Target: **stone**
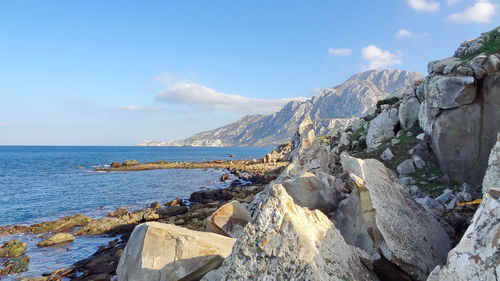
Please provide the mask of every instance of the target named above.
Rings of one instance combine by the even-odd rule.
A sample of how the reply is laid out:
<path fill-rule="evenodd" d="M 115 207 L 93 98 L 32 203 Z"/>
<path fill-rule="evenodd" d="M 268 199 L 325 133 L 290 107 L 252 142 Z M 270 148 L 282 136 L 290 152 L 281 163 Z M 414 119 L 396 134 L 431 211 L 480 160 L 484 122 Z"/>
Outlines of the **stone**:
<path fill-rule="evenodd" d="M 227 257 L 231 252 L 235 239 L 212 233 L 195 231 L 173 225 L 154 222 L 148 222 L 136 226 L 125 248 L 117 269 L 117 281 L 173 281 L 178 280 L 192 273 L 203 266 L 217 256 Z"/>
<path fill-rule="evenodd" d="M 241 235 L 246 224 L 252 220 L 251 216 L 247 209 L 243 205 L 237 201 L 232 201 L 227 203 L 222 206 L 209 216 L 206 227 L 206 231 L 211 232 L 230 237 L 237 238 Z"/>
<path fill-rule="evenodd" d="M 477 92 L 477 88 L 474 84 L 475 81 L 473 77 L 467 76 L 462 77 L 444 77 L 440 79 L 436 82 L 436 89 L 439 93 L 437 103 L 439 108 L 446 109 L 454 108 L 464 104 L 470 104 L 475 100 Z"/>
<path fill-rule="evenodd" d="M 482 185 L 482 189 L 483 193 L 487 192 L 491 188 L 500 187 L 500 133 L 499 133 L 495 144 L 491 151 L 488 162 L 488 166 L 483 181 Z"/>
<path fill-rule="evenodd" d="M 414 178 L 410 177 L 403 177 L 398 180 L 402 183 L 400 184 L 402 184 L 406 186 L 413 184 L 417 183 L 416 182 L 416 180 Z"/>
<path fill-rule="evenodd" d="M 423 141 L 425 138 L 425 133 L 421 133 L 419 134 L 415 137 L 419 140 Z"/>
<path fill-rule="evenodd" d="M 447 204 L 453 197 L 453 191 L 449 189 L 445 189 L 442 194 L 435 199 L 437 201 L 442 204 Z"/>
<path fill-rule="evenodd" d="M 182 215 L 188 212 L 188 207 L 184 206 L 167 206 L 169 207 L 164 207 L 157 211 L 156 213 L 162 217 L 169 217 L 173 216 Z"/>
<path fill-rule="evenodd" d="M 434 199 L 427 196 L 426 197 L 420 198 L 415 199 L 415 201 L 424 207 L 428 212 L 433 214 L 436 217 L 441 217 L 443 214 L 444 210 L 445 210 L 443 205 Z"/>
<path fill-rule="evenodd" d="M 377 160 L 373 159 L 362 160 L 343 154 L 341 158 L 341 163 L 344 170 L 354 182 L 355 187 L 347 199 L 352 200 L 352 203 L 341 204 L 334 215 L 334 224 L 340 230 L 347 242 L 364 250 L 375 259 L 373 266 L 380 279 L 387 280 L 425 280 L 427 276 L 434 267 L 443 263 L 451 246 L 450 238 L 441 225 L 428 211 L 414 201 L 398 181 L 394 173 Z"/>
<path fill-rule="evenodd" d="M 120 217 L 120 216 L 128 214 L 128 210 L 125 208 L 119 207 L 115 209 L 116 210 L 107 214 L 107 217 Z"/>
<path fill-rule="evenodd" d="M 399 123 L 403 129 L 410 129 L 415 124 L 418 119 L 419 110 L 420 106 L 420 102 L 414 97 L 412 97 L 407 100 L 405 100 L 400 104 L 398 112 Z"/>
<path fill-rule="evenodd" d="M 420 110 L 419 119 L 424 130 L 431 138 L 432 148 L 439 162 L 440 169 L 452 180 L 458 182 L 466 182 L 478 186 L 482 181 L 487 167 L 489 152 L 497 140 L 497 135 L 500 130 L 500 73 L 496 74 L 484 77 L 483 81 L 477 87 L 479 98 L 471 104 L 462 105 L 455 108 L 434 112 L 435 106 L 431 104 L 434 97 L 432 92 L 426 92 L 427 97 L 422 103 Z"/>
<path fill-rule="evenodd" d="M 220 177 L 219 181 L 224 182 L 230 180 L 231 176 L 227 173 L 225 173 Z M 269 163 L 271 162 L 267 162 L 265 163 Z"/>
<path fill-rule="evenodd" d="M 389 161 L 393 159 L 394 157 L 394 156 L 391 150 L 389 149 L 391 148 L 386 148 L 380 156 L 380 158 L 386 161 Z"/>
<path fill-rule="evenodd" d="M 139 164 L 140 163 L 136 160 L 126 160 L 122 163 L 124 167 L 125 166 L 130 166 Z"/>
<path fill-rule="evenodd" d="M 484 61 L 483 66 L 483 67 L 486 71 L 487 75 L 492 75 L 500 70 L 500 59 L 495 55 L 491 55 Z"/>
<path fill-rule="evenodd" d="M 299 126 L 296 134 L 293 140 L 293 149 L 290 155 L 292 160 L 290 164 L 286 168 L 284 172 L 280 175 L 280 179 L 289 179 L 305 172 L 320 170 L 325 172 L 330 171 L 328 167 L 330 162 L 329 153 L 329 149 L 325 146 L 321 145 L 316 138 L 314 123 L 308 115 Z"/>
<path fill-rule="evenodd" d="M 475 79 L 479 80 L 483 78 L 487 73 L 483 66 L 484 61 L 485 63 L 486 57 L 485 55 L 480 55 L 475 57 L 468 62 L 468 66 L 474 71 L 474 75 Z"/>
<path fill-rule="evenodd" d="M 310 173 L 312 172 L 306 172 L 288 180 L 282 181 L 283 186 L 297 205 L 311 209 L 318 209 L 323 211 L 326 213 L 330 212 L 336 208 L 339 202 L 345 198 L 344 194 L 340 191 L 341 187 L 337 183 L 335 177 L 322 172 Z"/>
<path fill-rule="evenodd" d="M 419 156 L 417 155 L 413 155 L 412 158 L 413 163 L 415 167 L 415 168 L 419 170 L 424 168 L 426 165 L 425 161 Z"/>
<path fill-rule="evenodd" d="M 499 265 L 500 261 L 498 243 L 500 228 L 500 201 L 488 192 L 484 194 L 483 200 L 473 217 L 470 225 L 467 229 L 457 246 L 450 251 L 445 265 L 436 267 L 429 276 L 428 281 L 444 281 L 451 280 L 458 281 L 475 280 L 494 281 L 498 280 L 499 274 Z"/>
<path fill-rule="evenodd" d="M 202 281 L 215 280 L 309 280 L 313 281 L 326 280 L 379 280 L 376 276 L 368 270 L 362 261 L 366 259 L 369 263 L 369 257 L 358 249 L 347 244 L 341 234 L 324 214 L 317 210 L 312 211 L 296 205 L 283 186 L 279 184 L 267 186 L 262 196 L 262 200 L 254 215 L 254 220 L 247 225 L 242 236 L 237 240 L 232 253 L 224 262 L 221 268 L 215 273 L 211 273 Z"/>
<path fill-rule="evenodd" d="M 399 174 L 399 175 L 403 176 L 408 175 L 416 171 L 415 168 L 414 164 L 412 159 L 407 159 L 405 160 L 397 166 L 397 170 Z"/>
<path fill-rule="evenodd" d="M 152 203 L 151 202 L 150 208 L 154 210 L 159 210 L 162 206 L 162 204 L 160 202 L 156 201 Z"/>
<path fill-rule="evenodd" d="M 349 136 L 347 133 L 348 132 L 342 132 L 339 140 L 339 145 L 347 147 L 349 147 L 350 143 Z"/>
<path fill-rule="evenodd" d="M 75 238 L 72 234 L 66 233 L 57 233 L 46 239 L 38 243 L 37 246 L 42 247 L 44 247 L 62 243 L 69 242 L 70 242 L 76 239 Z"/>
<path fill-rule="evenodd" d="M 20 256 L 10 259 L 9 259 L 3 264 L 3 268 L 0 267 L 0 280 L 2 275 L 4 275 L 20 273 L 28 271 L 29 264 L 30 258 L 27 256 Z"/>
<path fill-rule="evenodd" d="M 473 72 L 472 68 L 465 66 L 461 66 L 457 67 L 456 71 L 459 75 L 464 76 L 474 76 L 474 72 Z"/>
<path fill-rule="evenodd" d="M 395 133 L 394 131 L 399 121 L 398 110 L 393 108 L 388 111 L 381 112 L 374 120 L 370 121 L 370 125 L 368 130 L 366 142 L 368 148 L 373 148 L 377 144 L 385 140 L 390 139 L 395 137 Z"/>
<path fill-rule="evenodd" d="M 0 257 L 10 258 L 19 256 L 24 255 L 25 252 L 27 247 L 27 244 L 19 241 L 15 239 L 12 239 L 0 244 Z"/>
<path fill-rule="evenodd" d="M 457 198 L 453 196 L 451 200 L 445 205 L 445 210 L 448 211 L 453 210 L 456 206 L 458 202 L 458 199 Z"/>

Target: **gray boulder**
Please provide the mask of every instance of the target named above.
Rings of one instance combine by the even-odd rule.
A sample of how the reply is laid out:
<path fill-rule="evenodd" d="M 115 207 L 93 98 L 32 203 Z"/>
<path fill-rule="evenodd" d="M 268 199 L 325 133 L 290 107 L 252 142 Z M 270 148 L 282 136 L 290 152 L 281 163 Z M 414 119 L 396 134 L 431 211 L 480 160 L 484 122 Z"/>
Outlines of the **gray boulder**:
<path fill-rule="evenodd" d="M 405 100 L 400 104 L 398 112 L 398 116 L 400 124 L 403 129 L 407 129 L 411 128 L 415 124 L 418 119 L 419 110 L 420 106 L 420 102 L 414 97 L 408 98 L 410 99 Z"/>
<path fill-rule="evenodd" d="M 416 171 L 415 168 L 414 164 L 412 159 L 407 159 L 405 160 L 397 166 L 397 170 L 399 174 L 399 175 L 403 176 L 408 175 Z"/>
<path fill-rule="evenodd" d="M 398 110 L 394 108 L 379 114 L 376 118 L 371 121 L 369 127 L 366 141 L 368 148 L 373 148 L 379 143 L 385 140 L 390 139 L 395 137 L 395 133 L 394 130 L 399 121 Z"/>

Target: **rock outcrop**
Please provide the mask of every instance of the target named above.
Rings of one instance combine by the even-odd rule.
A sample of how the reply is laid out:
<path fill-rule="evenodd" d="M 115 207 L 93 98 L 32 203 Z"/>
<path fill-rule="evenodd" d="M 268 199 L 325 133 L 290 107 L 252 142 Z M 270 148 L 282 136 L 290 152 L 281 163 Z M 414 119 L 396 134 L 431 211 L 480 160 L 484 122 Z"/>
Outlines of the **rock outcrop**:
<path fill-rule="evenodd" d="M 430 275 L 427 281 L 443 281 L 447 280 L 464 281 L 472 280 L 493 281 L 497 281 L 500 276 L 499 268 L 500 262 L 499 238 L 500 232 L 500 188 L 491 188 L 485 193 L 481 204 L 473 218 L 472 222 L 458 245 L 450 251 L 446 265 L 436 267 Z"/>
<path fill-rule="evenodd" d="M 72 235 L 68 233 L 57 233 L 46 239 L 42 241 L 37 244 L 40 247 L 44 247 L 62 243 L 70 242 L 76 239 L 75 238 L 73 235 Z"/>
<path fill-rule="evenodd" d="M 492 44 L 491 40 L 499 41 L 500 27 L 473 41 L 461 46 L 454 56 L 446 59 L 429 63 L 428 68 L 429 74 L 417 90 L 417 96 L 422 104 L 419 114 L 420 125 L 427 135 L 431 136 L 433 150 L 439 161 L 441 168 L 452 180 L 474 184 L 481 184 L 487 165 L 489 153 L 495 142 L 500 128 L 500 75 L 499 50 L 492 53 L 475 51 L 481 50 L 481 46 Z"/>
<path fill-rule="evenodd" d="M 224 262 L 222 267 L 216 272 L 210 274 L 202 280 L 362 280 L 378 280 L 376 276 L 368 270 L 361 260 L 369 260 L 368 256 L 358 249 L 347 244 L 340 233 L 326 216 L 319 211 L 312 211 L 296 205 L 283 186 L 277 184 L 267 188 L 263 197 L 264 199 L 254 215 L 255 220 L 247 225 L 242 236 L 237 240 L 232 253 Z"/>
<path fill-rule="evenodd" d="M 372 159 L 363 160 L 343 155 L 341 161 L 343 168 L 354 181 L 356 189 L 351 193 L 347 202 L 343 202 L 334 215 L 334 222 L 343 235 L 347 242 L 364 250 L 375 259 L 374 266 L 377 274 L 387 280 L 424 280 L 436 265 L 444 263 L 447 254 L 451 247 L 451 241 L 439 222 L 429 213 L 412 199 L 399 182 L 394 173 L 388 169 L 379 161 Z"/>
<path fill-rule="evenodd" d="M 489 158 L 487 171 L 483 180 L 482 188 L 483 193 L 487 192 L 491 188 L 500 188 L 500 132 L 497 137 L 497 140 L 495 145 L 491 151 Z"/>
<path fill-rule="evenodd" d="M 176 226 L 162 223 L 153 222 L 149 222 L 137 226 L 132 233 L 124 252 L 120 260 L 117 270 L 117 281 L 177 281 L 213 262 L 212 260 L 221 261 L 220 256 L 225 257 L 230 254 L 234 243 L 234 239 L 212 233 L 194 231 Z M 206 270 L 215 269 L 213 267 Z M 215 263 L 215 267 L 219 264 Z"/>
<path fill-rule="evenodd" d="M 349 125 L 353 118 L 362 116 L 369 108 L 373 107 L 378 100 L 387 96 L 396 90 L 404 87 L 423 77 L 421 73 L 398 70 L 369 70 L 352 76 L 346 82 L 334 87 L 325 89 L 312 98 L 305 101 L 294 101 L 290 102 L 277 112 L 269 115 L 254 115 L 246 116 L 235 122 L 213 130 L 199 133 L 183 140 L 168 142 L 141 142 L 140 145 L 200 146 L 275 146 L 288 141 L 292 138 L 301 122 L 309 115 L 316 124 L 316 135 L 331 134 Z"/>

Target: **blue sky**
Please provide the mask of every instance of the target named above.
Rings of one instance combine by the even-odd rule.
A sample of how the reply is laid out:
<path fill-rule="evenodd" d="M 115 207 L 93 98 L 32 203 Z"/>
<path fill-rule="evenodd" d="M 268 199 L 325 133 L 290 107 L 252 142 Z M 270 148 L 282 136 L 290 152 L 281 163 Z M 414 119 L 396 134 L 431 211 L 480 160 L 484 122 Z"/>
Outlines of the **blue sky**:
<path fill-rule="evenodd" d="M 499 25 L 499 0 L 440 0 L 336 1 L 97 1 L 1 0 L 0 5 L 0 145 L 132 145 L 142 140 L 171 140 L 186 137 L 197 132 L 218 127 L 248 114 L 271 112 L 293 97 L 311 97 L 314 90 L 339 84 L 355 73 L 370 68 L 395 68 L 426 72 L 426 62 L 451 56 L 462 41 L 473 38 Z"/>

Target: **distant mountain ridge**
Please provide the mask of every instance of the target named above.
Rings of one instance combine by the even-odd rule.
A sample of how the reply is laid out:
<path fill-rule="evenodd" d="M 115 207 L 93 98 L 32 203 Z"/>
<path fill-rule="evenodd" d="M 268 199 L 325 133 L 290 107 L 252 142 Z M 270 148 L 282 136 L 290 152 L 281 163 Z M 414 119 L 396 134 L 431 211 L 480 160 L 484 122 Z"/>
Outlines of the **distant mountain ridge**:
<path fill-rule="evenodd" d="M 402 88 L 424 77 L 422 73 L 402 70 L 370 70 L 353 75 L 340 85 L 322 90 L 319 94 L 305 101 L 292 101 L 283 106 L 281 110 L 269 115 L 248 115 L 237 121 L 213 130 L 202 132 L 185 139 L 168 142 L 142 142 L 137 145 L 146 146 L 268 146 L 275 146 L 290 140 L 296 131 L 299 124 L 308 115 L 320 125 L 317 129 L 317 134 L 325 134 L 337 129 L 346 127 L 353 118 L 362 116 L 367 110 L 375 105 L 378 100 L 387 96 L 398 89 Z"/>

